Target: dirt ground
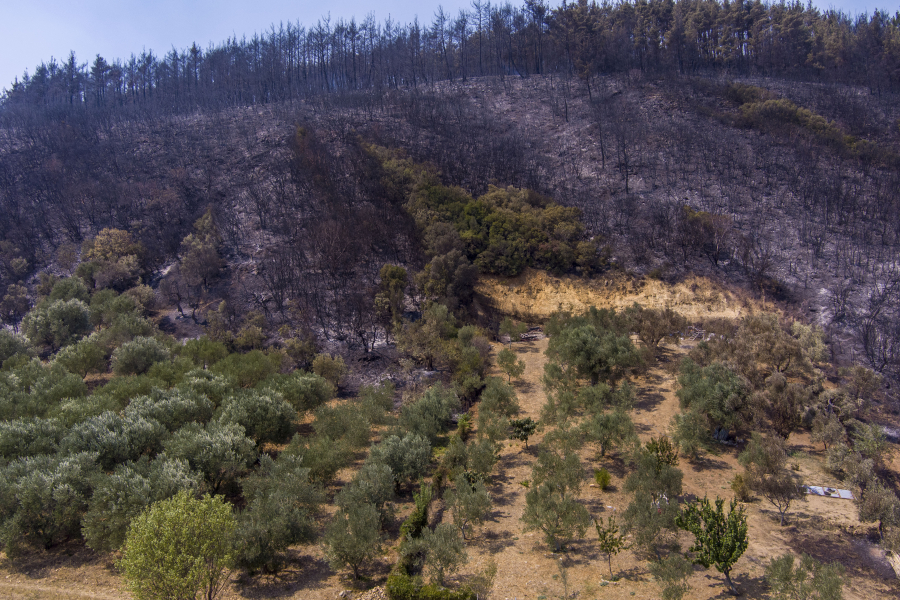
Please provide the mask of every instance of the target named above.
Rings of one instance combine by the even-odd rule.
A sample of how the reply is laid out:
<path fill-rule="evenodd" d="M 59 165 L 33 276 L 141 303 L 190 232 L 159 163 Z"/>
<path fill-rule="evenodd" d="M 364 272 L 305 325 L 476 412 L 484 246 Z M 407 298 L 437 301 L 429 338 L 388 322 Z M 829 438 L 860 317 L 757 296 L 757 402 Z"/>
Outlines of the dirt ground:
<path fill-rule="evenodd" d="M 552 598 L 659 599 L 659 589 L 649 574 L 646 560 L 628 549 L 613 559 L 613 581 L 604 558 L 597 549 L 595 531 L 591 528 L 564 553 L 553 555 L 536 532 L 524 533 L 520 519 L 525 507 L 525 487 L 544 434 L 536 433 L 526 448 L 519 442 L 506 442 L 489 488 L 494 504 L 489 519 L 468 543 L 469 563 L 448 581 L 462 583 L 494 561 L 498 568 L 490 596 L 495 600 L 546 600 Z M 880 548 L 870 542 L 875 526 L 858 522 L 853 501 L 812 496 L 792 506 L 784 527 L 779 526 L 776 510 L 762 500 L 747 504 L 750 543 L 748 549 L 735 566 L 732 577 L 746 598 L 767 598 L 762 572 L 769 559 L 787 552 L 808 553 L 823 561 L 839 561 L 846 569 L 845 599 L 858 600 L 900 598 L 900 584 Z M 755 308 L 743 300 L 700 279 L 670 288 L 652 280 L 636 286 L 626 279 L 592 282 L 586 287 L 577 281 L 532 274 L 519 280 L 481 282 L 480 291 L 492 295 L 509 313 L 525 317 L 540 317 L 559 308 L 582 309 L 591 303 L 622 308 L 637 300 L 648 306 L 670 306 L 692 318 L 706 316 L 734 317 Z M 76 599 L 93 598 L 116 600 L 130 597 L 114 565 L 115 557 L 99 556 L 76 543 L 47 553 L 34 554 L 13 563 L 0 554 L 0 597 L 12 600 Z M 354 589 L 345 575 L 330 570 L 319 547 L 306 546 L 293 549 L 293 563 L 277 576 L 233 581 L 223 598 L 333 599 L 349 589 L 351 598 L 373 598 L 397 556 L 389 547 L 380 561 L 366 572 L 369 578 L 361 587 L 375 590 Z M 637 398 L 632 415 L 642 440 L 665 433 L 678 407 L 672 367 L 688 349 L 684 346 L 664 346 L 660 362 L 634 381 Z M 628 469 L 616 454 L 600 459 L 592 448 L 585 448 L 581 455 L 586 477 L 581 499 L 594 518 L 622 512 L 630 500 L 621 488 Z M 741 448 L 722 445 L 720 451 L 693 464 L 681 458 L 685 499 L 704 495 L 732 498 L 729 482 L 740 469 L 736 458 Z M 512 347 L 526 364 L 524 376 L 514 384 L 523 415 L 538 419 L 545 398 L 541 384 L 547 339 L 516 343 Z M 792 460 L 805 484 L 836 486 L 839 482 L 822 470 L 825 452 L 811 444 L 808 435 L 797 432 L 791 436 Z M 699 600 L 729 598 L 721 573 L 695 566 L 689 597 Z M 606 467 L 614 477 L 606 492 L 590 485 L 593 468 Z M 408 496 L 398 506 L 398 521 L 411 510 Z M 438 501 L 432 511 L 433 522 L 442 517 L 444 509 Z M 684 550 L 692 543 L 690 534 L 679 539 Z M 898 466 L 898 454 L 894 448 L 893 466 Z"/>

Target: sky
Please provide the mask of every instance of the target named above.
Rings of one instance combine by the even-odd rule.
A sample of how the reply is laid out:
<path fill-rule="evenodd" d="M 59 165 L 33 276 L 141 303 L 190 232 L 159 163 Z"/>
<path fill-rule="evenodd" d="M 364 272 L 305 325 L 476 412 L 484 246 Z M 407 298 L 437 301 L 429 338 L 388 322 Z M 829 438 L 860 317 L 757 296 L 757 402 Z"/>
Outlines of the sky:
<path fill-rule="evenodd" d="M 310 26 L 329 14 L 332 19 L 355 17 L 359 21 L 371 12 L 380 23 L 390 15 L 393 20 L 407 23 L 417 16 L 421 22 L 430 22 L 439 3 L 452 17 L 472 3 L 468 0 L 390 0 L 378 3 L 361 0 L 331 0 L 319 2 L 304 0 L 0 0 L 0 89 L 6 89 L 26 71 L 33 74 L 35 66 L 54 57 L 60 62 L 65 61 L 73 49 L 79 63 L 90 63 L 98 53 L 108 61 L 118 58 L 124 59 L 145 49 L 161 56 L 175 47 L 179 52 L 195 42 L 203 49 L 233 36 L 241 37 L 268 30 L 272 24 L 292 22 Z M 883 7 L 892 12 L 897 9 L 883 0 L 818 0 L 813 3 L 822 9 L 835 8 L 853 14 Z"/>

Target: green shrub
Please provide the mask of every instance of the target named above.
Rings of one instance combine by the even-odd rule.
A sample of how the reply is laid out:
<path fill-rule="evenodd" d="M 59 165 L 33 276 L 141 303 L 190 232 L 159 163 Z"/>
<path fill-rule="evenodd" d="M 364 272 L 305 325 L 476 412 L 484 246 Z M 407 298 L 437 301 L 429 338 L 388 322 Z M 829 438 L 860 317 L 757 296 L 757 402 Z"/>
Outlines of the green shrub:
<path fill-rule="evenodd" d="M 843 597 L 842 590 L 844 583 L 844 568 L 838 562 L 823 564 L 804 553 L 795 568 L 795 557 L 789 553 L 770 561 L 765 570 L 765 578 L 775 598 L 787 600 L 839 600 Z"/>
<path fill-rule="evenodd" d="M 96 453 L 96 461 L 106 470 L 112 470 L 116 465 L 129 460 L 136 461 L 143 455 L 152 455 L 160 449 L 164 440 L 168 437 L 168 433 L 163 425 L 156 420 L 132 413 L 126 413 L 123 417 L 109 411 L 80 423 L 71 428 L 60 444 L 60 451 L 63 455 L 84 452 Z"/>
<path fill-rule="evenodd" d="M 269 355 L 259 350 L 254 350 L 245 354 L 232 354 L 213 365 L 210 369 L 213 373 L 224 376 L 236 386 L 246 388 L 253 387 L 278 371 L 281 364 L 281 355 L 274 354 Z"/>
<path fill-rule="evenodd" d="M 113 352 L 111 363 L 113 371 L 118 375 L 139 375 L 147 372 L 155 363 L 167 360 L 170 355 L 168 350 L 154 338 L 144 337 L 138 337 L 133 340 L 125 343 Z"/>
<path fill-rule="evenodd" d="M 134 520 L 128 532 L 123 556 L 119 563 L 129 587 L 136 600 L 155 600 L 161 598 L 195 598 L 199 591 L 206 600 L 213 600 L 222 589 L 233 560 L 233 538 L 235 522 L 231 507 L 223 498 L 205 496 L 197 500 L 185 492 L 180 492 L 173 497 L 154 504 Z"/>
<path fill-rule="evenodd" d="M 595 481 L 598 487 L 601 491 L 605 491 L 609 485 L 611 481 L 611 475 L 607 469 L 603 468 L 594 471 L 594 475 Z"/>
<path fill-rule="evenodd" d="M 25 546 L 35 546 L 47 549 L 58 543 L 79 535 L 81 518 L 87 508 L 93 482 L 100 473 L 92 453 L 80 453 L 68 456 L 46 455 L 17 459 L 0 470 L 0 541 L 8 556 L 14 556 Z"/>
<path fill-rule="evenodd" d="M 187 461 L 162 456 L 151 461 L 145 456 L 138 461 L 118 465 L 112 473 L 101 478 L 96 485 L 88 505 L 88 509 L 82 521 L 82 532 L 88 546 L 96 551 L 107 552 L 118 550 L 123 544 L 131 522 L 152 503 L 169 498 L 182 490 L 193 491 L 198 490 L 202 482 L 201 475 L 191 471 Z"/>
<path fill-rule="evenodd" d="M 22 326 L 27 336 L 33 343 L 46 345 L 55 350 L 76 341 L 89 332 L 91 328 L 88 306 L 79 299 L 72 299 L 67 301 L 59 300 L 44 303 L 32 309 L 23 319 Z"/>
<path fill-rule="evenodd" d="M 421 482 L 419 491 L 414 494 L 414 499 L 415 507 L 413 511 L 401 525 L 400 530 L 400 534 L 401 540 L 420 537 L 423 530 L 427 527 L 429 515 L 429 509 L 433 496 L 433 490 L 431 486 L 423 482 Z"/>
<path fill-rule="evenodd" d="M 389 600 L 478 600 L 475 592 L 466 587 L 459 590 L 453 590 L 439 587 L 433 584 L 423 585 L 420 578 L 410 576 L 400 568 L 395 568 L 391 572 L 385 585 L 385 591 Z"/>
<path fill-rule="evenodd" d="M 340 387 L 347 375 L 348 370 L 343 359 L 340 355 L 331 355 L 322 353 L 316 356 L 313 361 L 312 366 L 313 372 L 326 380 L 333 385 L 336 389 Z"/>
<path fill-rule="evenodd" d="M 276 393 L 253 390 L 243 390 L 226 398 L 217 416 L 218 421 L 224 424 L 236 424 L 242 426 L 247 436 L 253 439 L 259 444 L 267 442 L 282 443 L 288 440 L 295 429 L 296 411 Z"/>
<path fill-rule="evenodd" d="M 752 501 L 753 497 L 752 491 L 745 477 L 740 474 L 736 474 L 732 480 L 730 486 L 735 495 L 735 498 L 742 502 L 748 502 Z"/>
<path fill-rule="evenodd" d="M 244 435 L 243 427 L 235 424 L 223 424 L 212 420 L 205 427 L 195 423 L 191 423 L 183 427 L 173 434 L 163 445 L 167 456 L 187 460 L 192 470 L 202 473 L 209 490 L 215 493 L 245 474 L 257 457 L 256 447 L 253 441 Z"/>
<path fill-rule="evenodd" d="M 28 340 L 23 336 L 8 330 L 4 328 L 0 328 L 0 364 L 4 363 L 8 359 L 18 354 L 27 354 L 29 350 Z"/>

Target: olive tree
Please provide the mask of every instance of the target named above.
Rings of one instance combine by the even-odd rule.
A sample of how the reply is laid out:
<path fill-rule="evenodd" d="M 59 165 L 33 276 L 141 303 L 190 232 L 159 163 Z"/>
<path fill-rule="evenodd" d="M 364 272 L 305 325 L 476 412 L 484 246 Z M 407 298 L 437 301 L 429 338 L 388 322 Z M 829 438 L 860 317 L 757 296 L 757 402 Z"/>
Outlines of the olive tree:
<path fill-rule="evenodd" d="M 229 571 L 233 563 L 232 537 L 235 529 L 235 519 L 230 506 L 220 496 L 196 498 L 183 491 L 173 497 L 153 504 L 133 521 L 127 535 L 123 556 L 119 563 L 124 573 L 128 586 L 137 600 L 194 600 L 199 592 L 207 600 L 215 599 L 227 583 Z"/>

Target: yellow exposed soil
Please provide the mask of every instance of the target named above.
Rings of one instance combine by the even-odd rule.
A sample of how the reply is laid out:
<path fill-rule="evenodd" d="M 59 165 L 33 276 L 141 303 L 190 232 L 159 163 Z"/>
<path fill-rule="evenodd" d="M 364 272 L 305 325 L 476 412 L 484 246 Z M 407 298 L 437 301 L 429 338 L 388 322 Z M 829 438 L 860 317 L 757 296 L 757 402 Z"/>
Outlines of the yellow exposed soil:
<path fill-rule="evenodd" d="M 543 271 L 528 269 L 515 278 L 481 277 L 475 290 L 499 312 L 530 322 L 542 322 L 557 310 L 582 311 L 589 307 L 624 309 L 637 302 L 648 308 L 671 308 L 691 320 L 715 318 L 735 318 L 763 308 L 763 304 L 739 295 L 705 278 L 692 276 L 672 286 L 655 279 L 639 280 L 615 273 L 611 275 L 589 280 L 570 276 L 554 276 Z"/>

